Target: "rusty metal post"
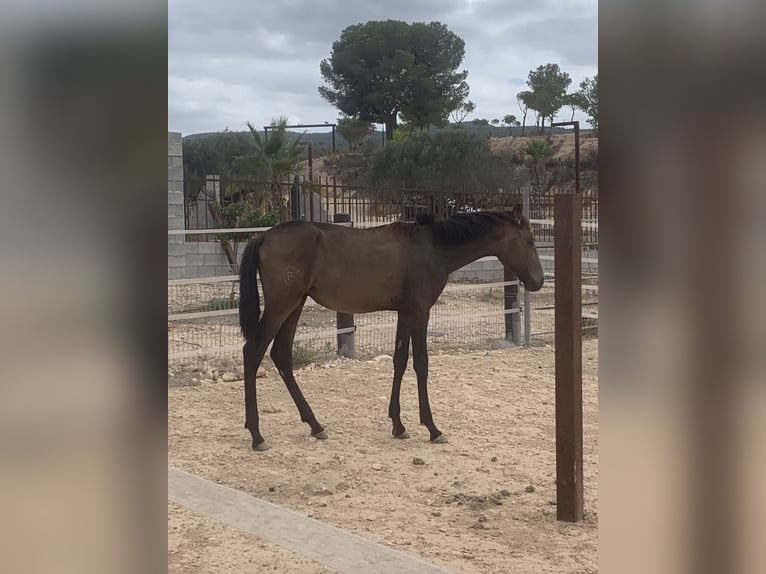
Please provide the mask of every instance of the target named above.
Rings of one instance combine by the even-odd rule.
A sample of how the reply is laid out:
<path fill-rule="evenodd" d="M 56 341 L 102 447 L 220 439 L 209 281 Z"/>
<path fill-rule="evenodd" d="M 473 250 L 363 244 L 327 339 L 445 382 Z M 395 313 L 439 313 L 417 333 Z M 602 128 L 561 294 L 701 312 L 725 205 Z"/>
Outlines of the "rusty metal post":
<path fill-rule="evenodd" d="M 337 352 L 339 356 L 355 359 L 355 332 L 350 332 L 337 335 Z M 345 329 L 355 329 L 354 318 L 354 314 L 342 313 L 336 313 L 336 327 L 338 330 Z M 333 223 L 340 224 L 352 227 L 353 223 L 349 214 L 343 213 L 335 213 L 333 219 Z"/>
<path fill-rule="evenodd" d="M 298 175 L 295 175 L 294 178 L 290 193 L 290 216 L 291 220 L 300 220 L 300 194 L 301 190 Z"/>
<path fill-rule="evenodd" d="M 555 321 L 556 454 L 557 518 L 563 521 L 578 522 L 583 519 L 583 437 L 582 414 L 582 356 L 581 235 L 582 201 L 579 186 L 579 154 L 576 150 L 576 166 L 575 193 L 564 193 L 556 195 L 554 201 Z M 579 150 L 579 122 L 565 122 L 557 125 L 575 125 L 575 149 Z"/>
<path fill-rule="evenodd" d="M 504 292 L 505 328 L 505 340 L 511 342 L 516 346 L 521 346 L 521 333 L 520 328 L 521 320 L 519 310 L 519 292 L 518 277 L 506 266 L 504 266 L 503 282 L 518 281 L 516 285 L 504 285 Z M 509 313 L 510 310 L 515 310 L 515 312 Z"/>
<path fill-rule="evenodd" d="M 307 143 L 308 159 L 308 177 L 309 181 L 313 181 L 313 149 L 311 143 Z"/>
<path fill-rule="evenodd" d="M 529 290 L 525 288 L 524 291 L 524 301 L 523 305 L 524 313 L 524 332 L 525 346 L 529 347 L 531 342 L 531 294 Z M 530 217 L 530 192 L 529 187 L 523 187 L 523 212 L 525 216 Z"/>
<path fill-rule="evenodd" d="M 309 214 L 308 221 L 314 222 L 315 213 L 314 212 L 314 189 L 312 184 L 313 182 L 313 149 L 311 144 L 309 142 L 308 146 L 308 165 L 309 193 L 308 199 L 309 207 Z"/>

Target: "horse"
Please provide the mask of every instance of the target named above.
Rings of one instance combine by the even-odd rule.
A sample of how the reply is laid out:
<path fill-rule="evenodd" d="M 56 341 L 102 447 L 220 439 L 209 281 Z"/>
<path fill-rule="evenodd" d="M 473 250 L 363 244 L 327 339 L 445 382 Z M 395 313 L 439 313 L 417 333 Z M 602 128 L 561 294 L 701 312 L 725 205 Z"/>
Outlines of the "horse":
<path fill-rule="evenodd" d="M 328 436 L 300 390 L 293 373 L 292 353 L 297 324 L 307 297 L 336 312 L 353 314 L 389 310 L 397 312 L 393 381 L 388 413 L 393 425 L 392 436 L 400 439 L 410 437 L 400 419 L 400 388 L 412 345 L 413 364 L 417 380 L 420 423 L 428 428 L 431 443 L 445 443 L 447 439 L 434 423 L 428 396 L 427 328 L 431 309 L 446 285 L 450 273 L 483 256 L 495 256 L 518 276 L 528 290 L 537 291 L 543 286 L 544 278 L 530 222 L 523 214 L 521 205 L 516 205 L 512 211 L 494 211 L 456 214 L 448 219 L 436 220 L 432 215 L 421 215 L 413 222 L 396 222 L 372 228 L 360 229 L 324 223 L 290 221 L 278 225 L 251 240 L 244 250 L 240 270 L 239 322 L 245 341 L 243 349 L 244 369 L 245 427 L 251 434 L 253 450 L 260 451 L 270 448 L 260 433 L 256 391 L 256 374 L 269 345 L 273 342 L 270 355 L 298 410 L 302 421 L 310 426 L 312 437 L 325 440 Z M 261 315 L 257 273 L 261 276 L 264 307 Z"/>

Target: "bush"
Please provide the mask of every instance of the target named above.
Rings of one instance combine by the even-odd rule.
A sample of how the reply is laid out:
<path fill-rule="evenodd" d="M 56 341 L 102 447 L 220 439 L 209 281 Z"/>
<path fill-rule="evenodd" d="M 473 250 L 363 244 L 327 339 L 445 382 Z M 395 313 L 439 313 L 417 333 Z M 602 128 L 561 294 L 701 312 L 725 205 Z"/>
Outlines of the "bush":
<path fill-rule="evenodd" d="M 440 130 L 432 133 L 426 132 L 414 133 L 405 139 L 391 142 L 373 154 L 369 179 L 371 184 L 376 185 L 440 187 L 444 189 L 466 187 L 473 189 L 491 189 L 516 187 L 522 182 L 519 168 L 492 154 L 488 141 L 480 136 L 461 130 Z"/>

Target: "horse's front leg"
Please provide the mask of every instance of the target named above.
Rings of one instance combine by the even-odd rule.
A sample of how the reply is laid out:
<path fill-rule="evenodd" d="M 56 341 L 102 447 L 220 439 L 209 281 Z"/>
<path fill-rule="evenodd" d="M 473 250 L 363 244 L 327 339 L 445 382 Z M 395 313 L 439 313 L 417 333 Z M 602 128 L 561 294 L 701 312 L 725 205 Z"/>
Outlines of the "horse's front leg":
<path fill-rule="evenodd" d="M 393 436 L 402 439 L 410 437 L 401 421 L 400 410 L 400 394 L 402 378 L 406 370 L 409 355 L 410 341 L 410 335 L 409 328 L 406 317 L 399 313 L 398 317 L 394 356 L 393 355 L 394 371 L 393 382 L 389 406 L 389 416 L 392 420 L 393 425 L 392 432 Z"/>
<path fill-rule="evenodd" d="M 429 315 L 427 311 L 424 316 L 418 317 L 412 322 L 412 339 L 413 365 L 417 379 L 420 420 L 421 424 L 427 427 L 430 433 L 430 440 L 434 443 L 446 443 L 447 439 L 435 425 L 430 406 L 427 387 L 428 369 L 427 340 L 427 328 Z"/>

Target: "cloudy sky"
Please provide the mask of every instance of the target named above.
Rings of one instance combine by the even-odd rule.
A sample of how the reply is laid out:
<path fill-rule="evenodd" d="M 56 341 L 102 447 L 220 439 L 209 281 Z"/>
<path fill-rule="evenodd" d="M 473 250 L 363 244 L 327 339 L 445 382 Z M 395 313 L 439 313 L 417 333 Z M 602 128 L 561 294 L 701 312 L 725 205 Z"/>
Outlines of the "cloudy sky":
<path fill-rule="evenodd" d="M 514 95 L 525 88 L 529 71 L 545 63 L 556 63 L 573 78 L 570 91 L 577 89 L 581 80 L 597 73 L 597 0 L 230 0 L 215 2 L 207 0 L 168 0 L 169 33 L 168 129 L 186 135 L 200 132 L 244 129 L 247 120 L 258 126 L 268 125 L 273 117 L 286 114 L 293 123 L 319 123 L 336 121 L 339 112 L 319 96 L 317 86 L 323 85 L 319 70 L 319 62 L 330 55 L 331 47 L 346 26 L 371 20 L 440 21 L 465 41 L 464 68 L 468 70 L 469 97 L 477 106 L 473 118 L 501 119 L 507 114 L 521 115 Z M 571 111 L 564 107 L 559 118 L 568 121 Z M 586 120 L 579 111 L 575 119 Z M 530 113 L 526 123 L 535 122 Z"/>

